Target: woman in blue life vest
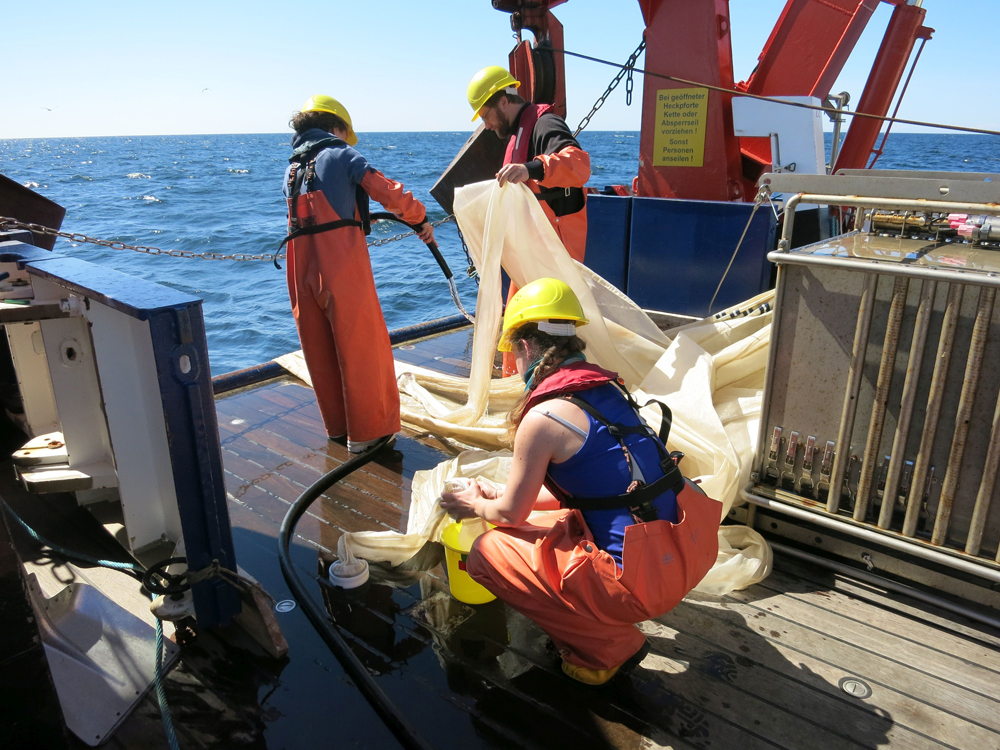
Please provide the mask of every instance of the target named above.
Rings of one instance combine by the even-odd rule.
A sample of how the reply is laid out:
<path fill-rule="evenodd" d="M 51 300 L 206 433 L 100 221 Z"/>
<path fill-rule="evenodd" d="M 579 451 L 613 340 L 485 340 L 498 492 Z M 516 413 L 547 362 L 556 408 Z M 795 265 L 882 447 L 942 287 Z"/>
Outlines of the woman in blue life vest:
<path fill-rule="evenodd" d="M 575 335 L 575 327 L 586 323 L 580 303 L 568 285 L 556 279 L 537 279 L 518 291 L 505 310 L 500 349 L 512 351 L 527 389 L 512 411 L 513 457 L 507 485 L 501 493 L 476 482 L 465 492 L 443 494 L 441 505 L 457 519 L 479 516 L 497 527 L 476 539 L 466 566 L 473 579 L 544 628 L 561 654 L 564 673 L 588 685 L 604 684 L 626 663 L 644 654 L 645 638 L 635 624 L 669 612 L 705 575 L 717 559 L 721 505 L 683 477 L 663 441 L 639 416 L 637 405 L 613 373 L 586 362 L 584 341 Z M 558 510 L 527 520 L 532 510 Z M 665 426 L 669 430 L 669 411 L 663 405 Z"/>

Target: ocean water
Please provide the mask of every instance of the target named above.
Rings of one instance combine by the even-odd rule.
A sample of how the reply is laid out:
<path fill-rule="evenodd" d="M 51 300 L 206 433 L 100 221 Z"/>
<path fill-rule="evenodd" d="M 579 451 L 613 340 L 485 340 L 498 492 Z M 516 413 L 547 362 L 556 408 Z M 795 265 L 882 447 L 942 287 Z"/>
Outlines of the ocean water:
<path fill-rule="evenodd" d="M 273 252 L 285 235 L 286 211 L 280 188 L 290 150 L 289 134 L 209 135 L 0 140 L 0 172 L 66 207 L 62 230 L 132 244 L 205 252 L 259 254 Z M 203 298 L 212 371 L 219 374 L 271 359 L 299 347 L 283 274 L 268 261 L 234 262 L 152 256 L 59 240 L 55 250 L 168 286 Z M 371 249 L 371 259 L 387 325 L 391 329 L 456 313 L 447 286 L 431 255 L 416 237 Z M 461 132 L 361 133 L 358 148 L 375 168 L 402 182 L 427 206 L 432 221 L 446 216 L 428 191 L 469 135 Z M 892 134 L 878 168 L 1000 172 L 1000 138 L 979 135 Z M 630 184 L 638 162 L 639 132 L 583 132 L 580 143 L 592 156 L 592 185 Z M 476 285 L 464 273 L 467 263 L 453 222 L 436 228 L 437 241 L 456 277 L 463 302 L 470 310 L 475 305 Z M 401 226 L 382 222 L 373 228 L 372 238 L 399 234 Z"/>

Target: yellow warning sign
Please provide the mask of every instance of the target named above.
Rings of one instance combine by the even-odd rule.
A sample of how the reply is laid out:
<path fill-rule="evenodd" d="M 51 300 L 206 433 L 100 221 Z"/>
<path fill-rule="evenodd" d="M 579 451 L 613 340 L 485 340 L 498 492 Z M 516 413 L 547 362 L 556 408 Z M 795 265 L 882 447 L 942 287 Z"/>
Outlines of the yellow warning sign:
<path fill-rule="evenodd" d="M 654 138 L 653 166 L 690 167 L 703 167 L 709 89 L 699 87 L 658 90 L 656 106 L 657 122 Z"/>

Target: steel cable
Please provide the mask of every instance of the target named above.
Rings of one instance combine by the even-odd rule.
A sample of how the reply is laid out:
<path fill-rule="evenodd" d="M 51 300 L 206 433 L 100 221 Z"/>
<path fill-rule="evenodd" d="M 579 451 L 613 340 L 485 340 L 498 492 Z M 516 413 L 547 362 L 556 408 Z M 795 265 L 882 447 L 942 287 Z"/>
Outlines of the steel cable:
<path fill-rule="evenodd" d="M 742 91 L 689 80 L 640 68 L 631 68 L 634 72 L 695 87 L 703 88 L 722 93 L 778 103 L 787 106 L 825 112 L 829 115 L 844 115 L 878 120 L 886 122 L 988 135 L 1000 135 L 1000 131 L 978 128 L 906 119 L 860 112 L 855 112 L 817 105 L 787 101 L 771 97 L 753 94 Z M 553 49 L 554 52 L 622 69 L 627 67 L 623 64 L 563 49 Z"/>

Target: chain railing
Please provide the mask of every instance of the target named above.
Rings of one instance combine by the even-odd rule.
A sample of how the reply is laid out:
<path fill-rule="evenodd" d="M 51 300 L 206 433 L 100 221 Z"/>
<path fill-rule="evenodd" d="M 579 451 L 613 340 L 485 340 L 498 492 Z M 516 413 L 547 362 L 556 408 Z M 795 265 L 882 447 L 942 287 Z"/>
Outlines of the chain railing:
<path fill-rule="evenodd" d="M 623 77 L 627 76 L 626 85 L 626 104 L 630 107 L 633 90 L 633 71 L 638 57 L 644 49 L 646 43 L 644 38 L 601 96 L 597 100 L 590 111 L 580 122 L 573 134 L 574 138 L 589 125 L 590 120 L 603 105 L 608 97 L 620 83 Z"/>
<path fill-rule="evenodd" d="M 130 245 L 120 241 L 99 239 L 77 232 L 63 232 L 39 224 L 23 222 L 13 218 L 0 216 L 0 232 L 12 228 L 28 230 L 37 234 L 62 238 L 72 242 L 87 243 L 119 250 L 131 250 L 142 254 L 211 260 L 254 261 L 264 260 L 271 261 L 275 259 L 274 253 L 257 254 L 241 253 L 228 254 L 211 252 L 200 253 L 181 249 L 170 250 L 151 246 Z M 410 231 L 382 239 L 368 240 L 368 247 L 381 246 L 416 235 L 416 231 Z M 449 215 L 442 219 L 431 223 L 432 228 L 454 220 L 454 215 Z M 276 259 L 281 260 L 286 257 L 284 253 L 279 253 Z"/>

